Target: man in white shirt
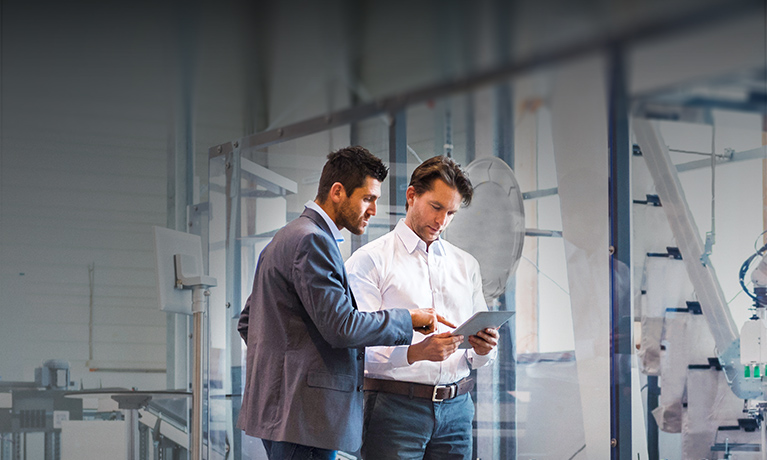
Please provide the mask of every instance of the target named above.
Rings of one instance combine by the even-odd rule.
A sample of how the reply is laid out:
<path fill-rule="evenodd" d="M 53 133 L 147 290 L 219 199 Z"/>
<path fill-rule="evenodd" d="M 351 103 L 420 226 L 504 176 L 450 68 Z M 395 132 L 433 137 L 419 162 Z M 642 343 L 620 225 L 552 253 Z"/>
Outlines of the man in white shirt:
<path fill-rule="evenodd" d="M 474 406 L 468 393 L 473 387 L 470 371 L 488 364 L 495 358 L 498 333 L 496 329 L 486 329 L 469 338 L 471 349 L 457 349 L 464 337 L 452 335 L 449 329 L 430 335 L 414 333 L 411 345 L 367 348 L 365 367 L 365 405 L 362 454 L 365 460 L 411 458 L 444 459 L 470 459 L 472 452 L 472 425 Z M 457 164 L 447 157 L 438 156 L 425 161 L 413 173 L 406 195 L 406 217 L 389 233 L 357 250 L 346 262 L 350 285 L 361 311 L 430 306 L 449 321 L 459 325 L 476 312 L 486 310 L 478 261 L 469 254 L 439 237 L 463 203 L 468 206 L 473 192 L 471 183 Z"/>

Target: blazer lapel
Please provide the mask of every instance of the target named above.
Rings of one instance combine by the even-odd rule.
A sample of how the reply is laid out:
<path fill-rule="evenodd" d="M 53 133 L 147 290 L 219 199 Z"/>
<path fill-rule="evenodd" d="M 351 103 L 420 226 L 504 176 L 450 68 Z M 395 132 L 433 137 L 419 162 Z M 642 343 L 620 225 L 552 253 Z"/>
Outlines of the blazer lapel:
<path fill-rule="evenodd" d="M 331 239 L 334 239 L 332 232 L 321 215 L 312 209 L 306 208 L 302 215 L 313 221 L 316 225 L 326 232 Z M 340 250 L 336 245 L 336 252 L 335 256 L 341 261 L 343 283 L 347 293 L 351 299 L 353 308 L 356 310 L 358 309 L 355 298 L 348 282 L 348 280 Z"/>

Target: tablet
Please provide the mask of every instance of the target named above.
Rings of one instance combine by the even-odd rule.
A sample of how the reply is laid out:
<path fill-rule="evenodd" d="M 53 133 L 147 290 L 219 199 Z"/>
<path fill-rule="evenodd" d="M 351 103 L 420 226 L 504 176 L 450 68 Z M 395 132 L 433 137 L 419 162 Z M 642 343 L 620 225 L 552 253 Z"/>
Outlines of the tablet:
<path fill-rule="evenodd" d="M 473 348 L 467 339 L 471 335 L 475 335 L 480 331 L 486 328 L 495 328 L 499 327 L 507 321 L 516 312 L 510 311 L 484 311 L 476 313 L 452 332 L 453 335 L 464 335 L 464 340 L 458 347 L 464 349 Z"/>

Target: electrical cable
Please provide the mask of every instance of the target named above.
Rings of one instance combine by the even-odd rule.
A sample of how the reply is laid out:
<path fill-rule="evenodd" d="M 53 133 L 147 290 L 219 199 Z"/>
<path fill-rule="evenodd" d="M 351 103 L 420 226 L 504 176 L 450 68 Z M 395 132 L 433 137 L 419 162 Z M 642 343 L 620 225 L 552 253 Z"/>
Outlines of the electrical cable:
<path fill-rule="evenodd" d="M 757 299 L 756 295 L 750 292 L 745 284 L 744 279 L 754 258 L 758 256 L 762 257 L 767 250 L 767 244 L 760 248 L 753 254 L 749 258 L 745 260 L 741 267 L 739 271 L 739 282 L 742 288 L 746 293 L 751 298 L 756 301 Z"/>

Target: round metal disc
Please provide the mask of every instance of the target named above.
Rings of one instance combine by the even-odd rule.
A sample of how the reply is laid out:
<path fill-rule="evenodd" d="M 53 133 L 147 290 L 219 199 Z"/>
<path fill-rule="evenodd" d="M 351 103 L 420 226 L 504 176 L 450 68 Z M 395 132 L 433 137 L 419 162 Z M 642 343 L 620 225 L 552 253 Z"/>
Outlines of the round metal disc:
<path fill-rule="evenodd" d="M 525 220 L 522 195 L 512 170 L 502 159 L 495 157 L 476 159 L 465 168 L 474 188 L 474 194 L 470 206 L 459 211 L 443 235 L 448 241 L 473 255 L 479 261 L 483 282 L 483 290 L 485 298 L 488 303 L 505 292 L 508 278 L 515 272 L 521 257 L 525 233 Z"/>

